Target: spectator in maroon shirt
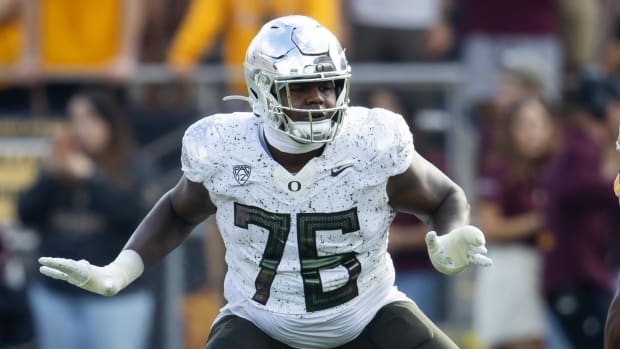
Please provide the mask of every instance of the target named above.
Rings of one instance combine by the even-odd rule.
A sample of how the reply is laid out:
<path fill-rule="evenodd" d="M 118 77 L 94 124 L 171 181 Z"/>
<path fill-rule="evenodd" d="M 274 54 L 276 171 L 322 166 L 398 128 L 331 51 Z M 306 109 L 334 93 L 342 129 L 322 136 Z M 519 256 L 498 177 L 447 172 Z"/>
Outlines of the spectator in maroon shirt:
<path fill-rule="evenodd" d="M 606 170 L 611 158 L 607 158 L 608 150 L 613 150 L 616 126 L 609 127 L 611 120 L 617 118 L 616 110 L 620 95 L 608 89 L 600 75 L 590 74 L 583 77 L 576 98 L 566 99 L 576 101 L 565 113 L 567 120 L 563 136 L 563 145 L 551 162 L 545 177 L 546 199 L 546 222 L 553 235 L 553 247 L 545 254 L 544 269 L 544 284 L 547 300 L 567 336 L 575 348 L 603 348 L 603 328 L 612 290 L 612 278 L 611 269 L 606 260 L 612 246 L 608 242 L 609 229 L 618 229 L 611 221 L 609 213 L 616 208 L 616 196 L 609 190 L 615 174 Z"/>
<path fill-rule="evenodd" d="M 545 321 L 545 304 L 541 287 L 542 257 L 536 241 L 544 230 L 541 175 L 543 167 L 554 149 L 555 127 L 551 114 L 541 100 L 536 98 L 527 98 L 513 103 L 504 119 L 498 139 L 499 156 L 492 167 L 479 180 L 479 197 L 477 212 L 479 224 L 484 227 L 489 245 L 489 253 L 495 257 L 493 269 L 477 272 L 476 295 L 474 302 L 474 327 L 478 335 L 490 348 L 515 349 L 520 348 L 541 349 L 545 347 L 546 326 Z"/>
<path fill-rule="evenodd" d="M 509 114 L 509 109 L 518 102 L 530 98 L 538 98 L 543 96 L 544 82 L 544 75 L 540 69 L 541 61 L 535 54 L 527 50 L 516 49 L 505 52 L 500 61 L 499 83 L 486 112 L 479 117 L 478 170 L 482 174 L 500 157 L 504 156 L 496 146 L 498 142 L 498 137 L 502 132 L 500 126 L 504 123 L 503 119 Z"/>

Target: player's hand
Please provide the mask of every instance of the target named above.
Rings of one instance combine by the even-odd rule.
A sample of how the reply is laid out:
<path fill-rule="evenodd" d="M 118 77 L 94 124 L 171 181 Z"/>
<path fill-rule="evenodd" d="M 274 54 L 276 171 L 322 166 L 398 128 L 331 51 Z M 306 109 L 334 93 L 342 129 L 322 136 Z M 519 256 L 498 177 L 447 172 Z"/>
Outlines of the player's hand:
<path fill-rule="evenodd" d="M 119 285 L 115 282 L 115 278 L 103 267 L 99 267 L 92 265 L 86 260 L 82 260 L 78 261 L 70 259 L 59 258 L 41 257 L 38 262 L 42 265 L 39 270 L 43 274 L 51 278 L 62 280 L 78 287 L 100 295 L 109 296 L 115 295 L 119 290 Z"/>
<path fill-rule="evenodd" d="M 445 235 L 440 236 L 434 231 L 427 232 L 426 239 L 427 249 L 432 263 L 435 268 L 442 273 L 449 275 L 459 273 L 470 265 L 491 266 L 492 260 L 486 256 L 485 237 L 481 230 L 474 226 L 467 225 L 453 230 Z"/>
<path fill-rule="evenodd" d="M 85 290 L 104 296 L 113 296 L 123 289 L 141 275 L 144 269 L 144 265 L 142 260 L 138 253 L 132 250 L 124 249 L 113 262 L 103 267 L 99 267 L 91 264 L 85 260 L 76 261 L 71 259 L 42 257 L 38 260 L 41 265 L 39 271 L 43 274 L 51 278 L 62 280 Z"/>

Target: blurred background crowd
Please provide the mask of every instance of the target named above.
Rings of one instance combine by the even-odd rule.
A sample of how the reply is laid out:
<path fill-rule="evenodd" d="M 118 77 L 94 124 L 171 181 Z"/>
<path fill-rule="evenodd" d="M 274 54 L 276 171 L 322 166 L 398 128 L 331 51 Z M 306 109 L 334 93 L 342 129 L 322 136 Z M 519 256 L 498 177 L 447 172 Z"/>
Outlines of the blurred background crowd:
<path fill-rule="evenodd" d="M 95 296 L 38 275 L 35 264 L 38 256 L 61 256 L 105 264 L 112 260 L 155 199 L 179 178 L 180 139 L 186 126 L 209 113 L 249 110 L 247 104 L 222 100 L 222 96 L 246 93 L 241 66 L 247 45 L 265 20 L 288 14 L 305 14 L 317 19 L 340 38 L 352 66 L 351 104 L 389 108 L 408 120 L 417 150 L 464 187 L 473 206 L 473 220 L 486 234 L 493 267 L 446 278 L 431 268 L 424 245 L 425 229 L 414 216 L 398 215 L 392 226 L 389 243 L 397 272 L 397 284 L 464 349 L 602 349 L 602 329 L 620 266 L 620 213 L 611 187 L 620 165 L 615 143 L 620 122 L 620 0 L 27 0 L 0 0 L 0 348 L 202 348 L 211 322 L 223 301 L 221 291 L 224 270 L 222 246 L 211 218 L 198 228 L 186 243 L 122 294 L 111 298 Z"/>

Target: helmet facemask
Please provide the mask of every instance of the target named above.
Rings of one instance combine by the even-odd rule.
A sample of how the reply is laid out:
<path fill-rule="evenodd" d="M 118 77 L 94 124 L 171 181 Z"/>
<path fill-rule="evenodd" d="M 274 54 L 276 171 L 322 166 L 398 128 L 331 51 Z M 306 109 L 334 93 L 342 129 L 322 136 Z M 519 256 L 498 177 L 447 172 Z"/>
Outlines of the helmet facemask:
<path fill-rule="evenodd" d="M 333 140 L 339 132 L 344 114 L 347 107 L 348 95 L 348 80 L 340 78 L 320 77 L 316 78 L 311 78 L 280 80 L 275 81 L 271 90 L 271 95 L 272 99 L 270 102 L 269 119 L 270 125 L 279 131 L 286 133 L 288 136 L 301 143 L 324 143 Z M 292 105 L 291 90 L 291 85 L 295 84 L 314 83 L 323 83 L 325 82 L 333 84 L 336 96 L 336 102 L 334 107 L 317 109 L 297 108 Z M 289 116 L 293 113 L 307 117 L 296 121 Z M 280 98 L 285 95 L 287 98 Z"/>
<path fill-rule="evenodd" d="M 337 136 L 340 130 L 349 99 L 350 68 L 338 41 L 329 31 L 310 18 L 301 16 L 288 16 L 267 23 L 253 41 L 248 50 L 245 64 L 246 82 L 248 86 L 250 103 L 255 114 L 263 119 L 269 127 L 285 134 L 299 143 L 328 143 Z M 291 103 L 291 85 L 305 83 L 325 83 L 333 83 L 336 94 L 336 102 L 334 108 L 307 109 L 294 107 Z M 300 115 L 307 115 L 307 119 L 295 121 L 289 115 L 293 113 Z"/>

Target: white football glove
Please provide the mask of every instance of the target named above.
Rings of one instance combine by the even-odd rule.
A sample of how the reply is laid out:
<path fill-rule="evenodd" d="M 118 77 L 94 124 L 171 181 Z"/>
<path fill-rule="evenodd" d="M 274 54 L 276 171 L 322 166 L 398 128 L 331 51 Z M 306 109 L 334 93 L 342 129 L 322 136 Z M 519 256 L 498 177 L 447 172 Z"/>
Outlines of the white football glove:
<path fill-rule="evenodd" d="M 51 278 L 62 280 L 88 291 L 105 296 L 112 296 L 116 294 L 127 286 L 141 275 L 144 269 L 143 261 L 136 251 L 128 249 L 124 249 L 113 262 L 103 267 L 99 267 L 91 264 L 85 260 L 76 261 L 71 259 L 44 257 L 39 258 L 39 263 L 42 265 L 39 270 L 43 274 Z"/>
<path fill-rule="evenodd" d="M 488 266 L 492 265 L 492 260 L 486 256 L 487 250 L 485 246 L 485 237 L 481 230 L 474 226 L 470 225 L 466 225 L 455 229 L 444 235 L 440 236 L 434 231 L 429 231 L 426 235 L 425 239 L 429 256 L 432 263 L 435 268 L 442 273 L 449 275 L 455 274 L 460 272 L 470 265 Z"/>

